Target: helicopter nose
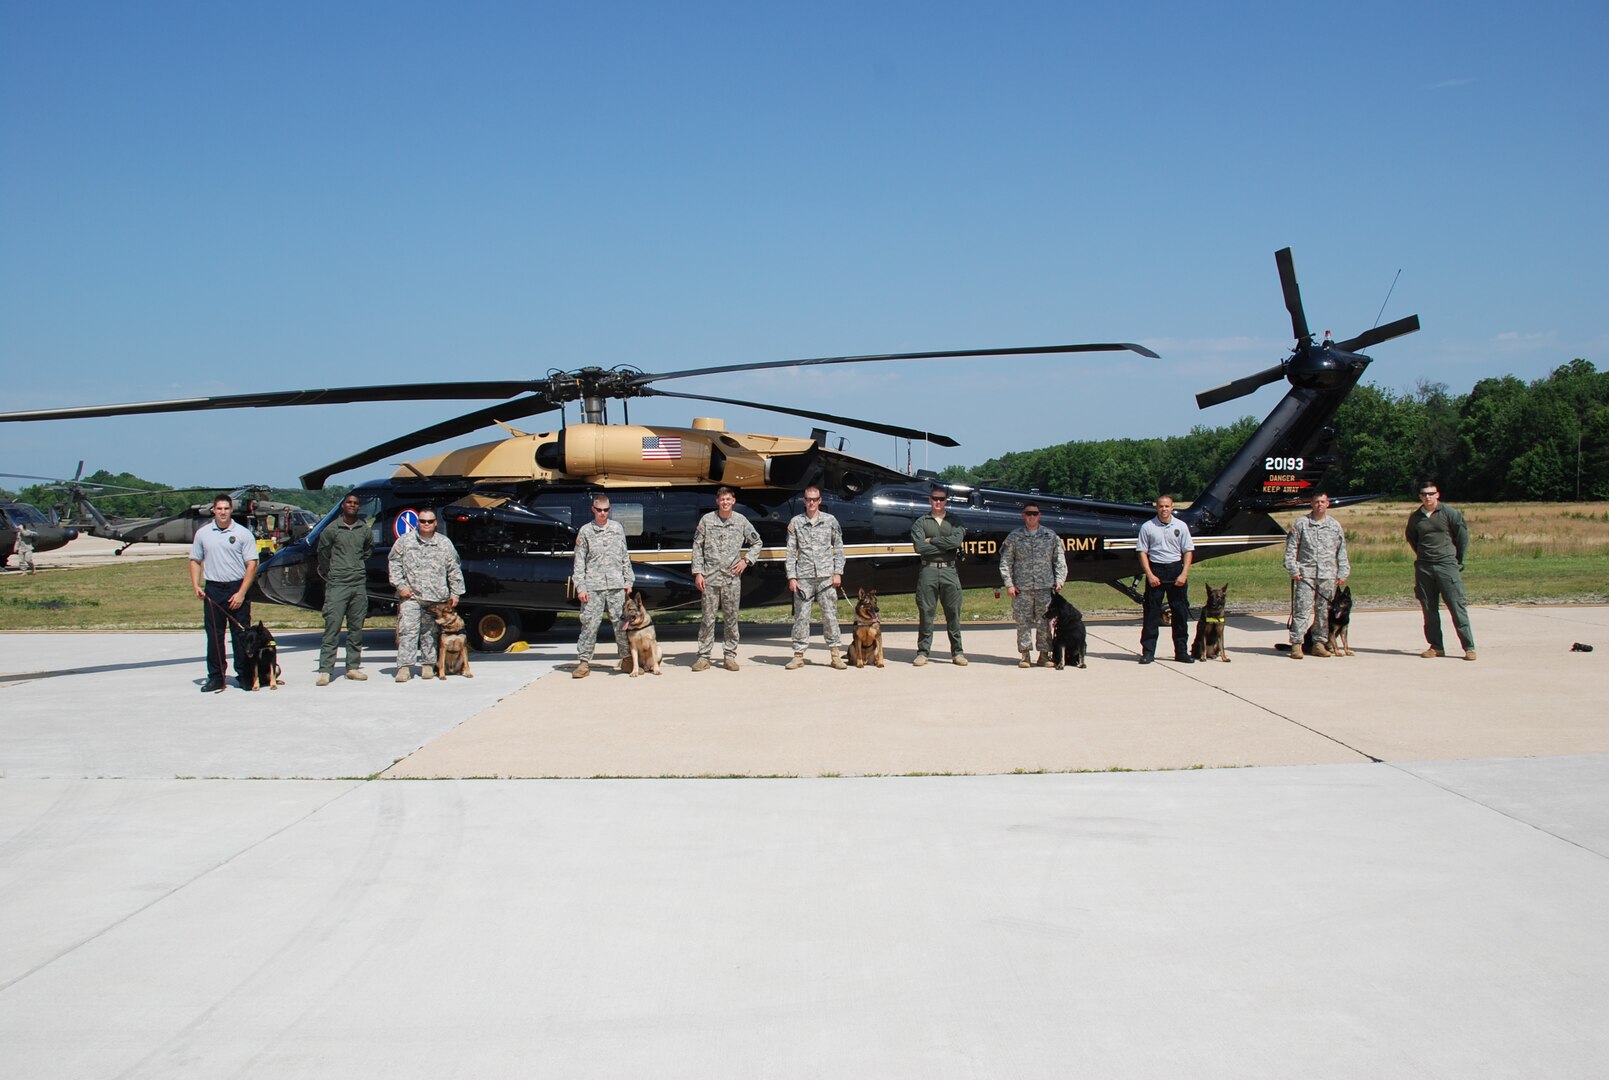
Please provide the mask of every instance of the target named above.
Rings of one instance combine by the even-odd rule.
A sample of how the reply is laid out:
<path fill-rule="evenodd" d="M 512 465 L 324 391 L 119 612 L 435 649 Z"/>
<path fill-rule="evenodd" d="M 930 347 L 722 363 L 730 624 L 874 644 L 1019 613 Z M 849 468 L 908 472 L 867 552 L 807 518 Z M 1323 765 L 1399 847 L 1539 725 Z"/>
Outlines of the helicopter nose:
<path fill-rule="evenodd" d="M 259 591 L 265 599 L 278 604 L 295 607 L 306 607 L 308 588 L 313 575 L 314 565 L 306 550 L 295 546 L 283 549 L 268 558 L 263 564 L 254 584 L 254 591 Z"/>

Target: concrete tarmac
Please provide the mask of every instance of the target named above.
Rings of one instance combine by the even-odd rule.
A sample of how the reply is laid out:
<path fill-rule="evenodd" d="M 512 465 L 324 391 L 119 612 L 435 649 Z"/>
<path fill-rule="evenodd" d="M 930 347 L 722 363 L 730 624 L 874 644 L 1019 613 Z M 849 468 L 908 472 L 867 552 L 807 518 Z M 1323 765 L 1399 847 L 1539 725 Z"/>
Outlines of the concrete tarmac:
<path fill-rule="evenodd" d="M 1136 625 L 1098 623 L 1088 671 L 1017 671 L 1005 628 L 967 629 L 971 667 L 909 667 L 909 629 L 894 627 L 885 670 L 784 672 L 785 630 L 745 626 L 742 672 L 690 673 L 691 642 L 673 639 L 664 676 L 569 678 L 570 644 L 475 660 L 476 680 L 393 684 L 389 651 L 371 655 L 369 682 L 312 686 L 316 634 L 281 635 L 286 688 L 200 696 L 200 634 L 0 634 L 0 1076 L 15 1077 L 629 1076 L 1600 1077 L 1609 1058 L 1609 798 L 1609 727 L 1596 686 L 1604 652 L 1569 653 L 1571 641 L 1609 643 L 1609 609 L 1477 609 L 1480 661 L 1420 660 L 1416 614 L 1359 613 L 1352 659 L 1288 661 L 1268 648 L 1281 633 L 1274 620 L 1233 618 L 1230 665 L 1135 665 Z M 707 774 L 797 778 L 525 780 L 472 777 Z M 1011 774 L 1010 769 L 1169 768 L 1173 771 Z"/>

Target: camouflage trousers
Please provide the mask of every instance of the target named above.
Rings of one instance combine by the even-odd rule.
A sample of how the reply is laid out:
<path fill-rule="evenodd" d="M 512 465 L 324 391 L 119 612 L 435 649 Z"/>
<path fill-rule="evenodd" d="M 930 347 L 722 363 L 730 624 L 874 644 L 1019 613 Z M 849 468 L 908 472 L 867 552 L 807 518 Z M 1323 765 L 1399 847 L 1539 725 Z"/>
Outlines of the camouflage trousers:
<path fill-rule="evenodd" d="M 423 603 L 438 603 L 442 601 L 421 601 L 417 599 L 409 599 L 399 602 L 397 613 L 397 662 L 399 667 L 421 664 L 435 665 L 437 657 L 438 628 L 434 617 L 424 608 Z"/>
<path fill-rule="evenodd" d="M 581 628 L 577 648 L 578 660 L 591 663 L 601 623 L 606 613 L 610 620 L 621 657 L 627 656 L 628 644 L 623 615 L 626 590 L 622 589 L 595 589 L 590 591 L 580 616 Z"/>
<path fill-rule="evenodd" d="M 723 657 L 736 659 L 739 641 L 738 615 L 741 590 L 740 582 L 733 578 L 719 584 L 706 577 L 706 586 L 702 594 L 701 605 L 702 616 L 698 640 L 698 658 L 709 660 L 713 647 L 716 615 L 718 611 L 724 623 Z"/>
<path fill-rule="evenodd" d="M 17 559 L 17 570 L 22 571 L 33 572 L 35 568 L 34 559 L 34 549 L 31 545 L 25 546 L 19 541 L 14 543 L 14 553 Z"/>
<path fill-rule="evenodd" d="M 318 670 L 323 673 L 333 672 L 343 618 L 347 626 L 346 669 L 351 670 L 361 666 L 363 630 L 368 608 L 368 600 L 365 582 L 327 584 L 322 611 L 324 626 L 318 665 Z"/>
<path fill-rule="evenodd" d="M 1337 584 L 1335 578 L 1315 580 L 1304 575 L 1302 580 L 1293 580 L 1293 609 L 1290 630 L 1290 641 L 1293 645 L 1303 642 L 1308 628 L 1313 626 L 1315 640 L 1328 643 L 1329 631 L 1329 615 Z"/>
<path fill-rule="evenodd" d="M 838 618 L 838 591 L 829 578 L 816 579 L 800 578 L 798 591 L 793 594 L 794 618 L 792 636 L 792 647 L 797 654 L 806 651 L 810 636 L 812 603 L 819 604 L 822 617 L 824 642 L 830 648 L 838 648 L 841 643 L 841 633 Z"/>
<path fill-rule="evenodd" d="M 1038 651 L 1049 653 L 1049 623 L 1045 613 L 1054 590 L 1047 588 L 1021 588 L 1011 602 L 1012 617 L 1016 625 L 1016 640 L 1019 653 L 1030 651 L 1031 645 L 1037 645 Z"/>

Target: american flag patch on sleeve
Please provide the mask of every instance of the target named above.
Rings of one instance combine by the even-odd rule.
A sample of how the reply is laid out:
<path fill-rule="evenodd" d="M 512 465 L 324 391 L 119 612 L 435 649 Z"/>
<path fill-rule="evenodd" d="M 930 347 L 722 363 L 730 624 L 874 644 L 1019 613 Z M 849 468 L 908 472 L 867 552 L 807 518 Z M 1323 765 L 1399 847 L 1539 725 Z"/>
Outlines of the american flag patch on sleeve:
<path fill-rule="evenodd" d="M 682 455 L 682 440 L 678 437 L 648 436 L 642 438 L 642 460 L 679 460 Z"/>

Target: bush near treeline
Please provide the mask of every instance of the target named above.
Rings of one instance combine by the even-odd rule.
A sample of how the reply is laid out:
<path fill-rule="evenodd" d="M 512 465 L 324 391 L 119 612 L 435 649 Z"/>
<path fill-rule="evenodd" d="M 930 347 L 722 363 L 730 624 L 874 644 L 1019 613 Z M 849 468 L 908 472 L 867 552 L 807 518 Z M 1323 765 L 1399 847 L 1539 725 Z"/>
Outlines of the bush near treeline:
<path fill-rule="evenodd" d="M 1412 392 L 1400 393 L 1371 384 L 1359 384 L 1339 409 L 1336 420 L 1340 461 L 1324 484 L 1332 494 L 1377 494 L 1412 497 L 1420 478 L 1438 478 L 1447 499 L 1457 502 L 1609 500 L 1609 376 L 1584 359 L 1577 359 L 1528 384 L 1513 376 L 1480 380 L 1468 394 L 1452 395 L 1445 384 L 1421 382 Z M 1249 415 L 1224 428 L 1196 427 L 1185 437 L 1074 441 L 1037 450 L 1013 452 L 971 468 L 951 467 L 941 475 L 948 481 L 1083 495 L 1100 499 L 1144 503 L 1163 491 L 1189 499 L 1201 492 L 1261 421 Z"/>

